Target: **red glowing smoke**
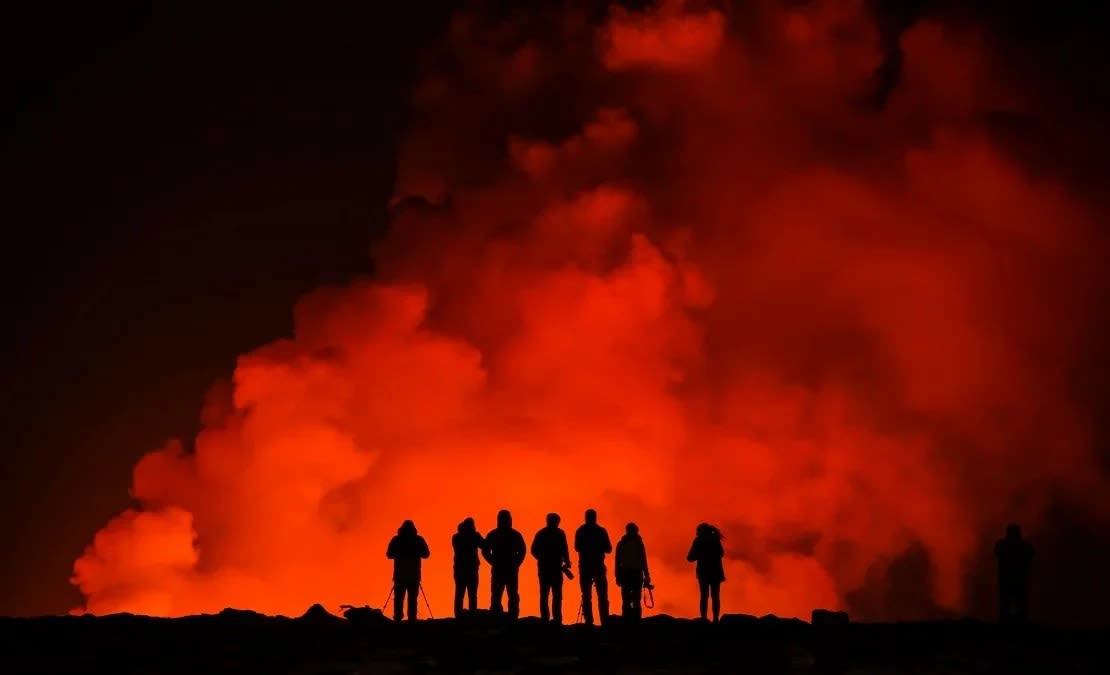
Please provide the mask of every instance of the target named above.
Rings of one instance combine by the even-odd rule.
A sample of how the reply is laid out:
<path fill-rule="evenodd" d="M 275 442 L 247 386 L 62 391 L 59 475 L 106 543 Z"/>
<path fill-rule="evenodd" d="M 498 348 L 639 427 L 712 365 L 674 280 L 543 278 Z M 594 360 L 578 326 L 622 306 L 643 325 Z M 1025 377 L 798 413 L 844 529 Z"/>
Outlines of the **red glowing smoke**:
<path fill-rule="evenodd" d="M 1030 175 L 993 141 L 982 112 L 1025 105 L 1019 90 L 1001 79 L 984 37 L 921 21 L 900 36 L 901 70 L 892 89 L 876 77 L 890 50 L 862 2 L 822 0 L 790 9 L 768 1 L 731 12 L 673 0 L 645 13 L 612 9 L 601 25 L 568 9 L 490 20 L 476 13 L 459 14 L 417 91 L 411 132 L 401 154 L 393 230 L 376 253 L 380 277 L 311 293 L 296 306 L 295 334 L 241 357 L 231 386 L 214 389 L 192 452 L 175 442 L 146 456 L 135 469 L 133 493 L 142 506 L 105 525 L 74 569 L 88 611 L 181 615 L 233 607 L 297 614 L 313 603 L 379 603 L 390 587 L 385 544 L 403 519 L 413 518 L 432 548 L 424 583 L 434 607 L 450 607 L 450 534 L 466 515 L 490 529 L 497 509 L 509 507 L 528 539 L 553 509 L 571 530 L 590 506 L 615 535 L 636 519 L 653 561 L 660 611 L 691 615 L 697 601 L 685 550 L 699 521 L 716 522 L 726 535 L 725 611 L 806 616 L 814 606 L 842 607 L 905 551 L 923 545 L 932 567 L 931 602 L 958 612 L 966 603 L 964 572 L 999 524 L 1014 518 L 1034 529 L 1051 496 L 1061 491 L 1100 509 L 1088 423 L 1068 392 L 1092 291 L 1095 243 L 1091 217 L 1064 185 Z M 525 614 L 537 609 L 530 562 L 522 572 Z"/>

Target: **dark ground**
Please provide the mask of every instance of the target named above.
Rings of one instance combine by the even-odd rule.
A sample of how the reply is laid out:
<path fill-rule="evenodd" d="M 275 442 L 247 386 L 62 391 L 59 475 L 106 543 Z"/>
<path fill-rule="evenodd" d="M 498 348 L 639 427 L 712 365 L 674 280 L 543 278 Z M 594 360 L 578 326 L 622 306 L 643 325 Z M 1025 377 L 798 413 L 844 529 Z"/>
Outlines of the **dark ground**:
<path fill-rule="evenodd" d="M 1106 654 L 1110 647 L 1108 632 L 1030 626 L 1011 628 L 977 622 L 916 623 L 815 626 L 797 620 L 728 616 L 717 626 L 663 616 L 651 617 L 634 627 L 615 623 L 602 629 L 577 625 L 557 629 L 530 618 L 508 625 L 487 616 L 464 621 L 446 619 L 398 626 L 376 614 L 348 621 L 315 608 L 299 619 L 277 618 L 239 611 L 179 619 L 156 619 L 129 615 L 19 619 L 0 619 L 0 646 L 8 674 L 39 673 L 254 673 L 341 674 L 454 672 L 461 673 L 672 673 L 687 672 L 774 673 L 799 672 L 886 673 L 1109 673 Z"/>

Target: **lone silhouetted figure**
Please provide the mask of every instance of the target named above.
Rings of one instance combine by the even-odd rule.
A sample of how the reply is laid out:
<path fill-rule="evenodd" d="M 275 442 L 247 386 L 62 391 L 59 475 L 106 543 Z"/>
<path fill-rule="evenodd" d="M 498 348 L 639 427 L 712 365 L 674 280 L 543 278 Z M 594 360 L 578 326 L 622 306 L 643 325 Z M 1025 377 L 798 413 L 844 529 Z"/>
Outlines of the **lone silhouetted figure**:
<path fill-rule="evenodd" d="M 454 603 L 454 613 L 457 618 L 463 614 L 463 597 L 466 596 L 468 610 L 473 613 L 477 608 L 477 592 L 479 580 L 479 551 L 484 547 L 484 539 L 476 530 L 474 519 L 468 517 L 459 524 L 457 533 L 452 536 L 452 545 L 454 553 L 453 564 L 453 573 L 455 586 Z"/>
<path fill-rule="evenodd" d="M 531 547 L 531 553 L 537 562 L 540 591 L 540 616 L 543 621 L 553 620 L 557 624 L 562 624 L 563 584 L 564 569 L 569 569 L 570 565 L 568 541 L 565 533 L 559 526 L 561 519 L 557 513 L 549 513 L 546 519 L 546 526 L 535 534 Z M 549 596 L 551 601 L 549 610 Z"/>
<path fill-rule="evenodd" d="M 724 554 L 720 532 L 712 525 L 701 523 L 696 530 L 696 535 L 687 557 L 687 561 L 696 563 L 696 574 L 699 585 L 699 605 L 700 615 L 703 620 L 707 618 L 707 600 L 711 594 L 712 600 L 713 622 L 718 623 L 720 615 L 720 585 L 725 579 L 723 567 Z"/>
<path fill-rule="evenodd" d="M 621 589 L 622 603 L 622 617 L 631 620 L 638 620 L 642 617 L 641 598 L 643 586 L 650 584 L 650 576 L 647 560 L 646 548 L 635 523 L 628 523 L 624 535 L 618 543 L 615 550 L 616 582 Z"/>
<path fill-rule="evenodd" d="M 612 545 L 607 531 L 597 523 L 597 515 L 595 509 L 588 509 L 585 513 L 585 523 L 577 529 L 575 536 L 575 550 L 578 554 L 579 578 L 582 597 L 582 613 L 585 624 L 593 625 L 592 595 L 591 588 L 596 587 L 600 623 L 607 623 L 609 614 L 608 591 L 606 569 L 604 562 L 606 555 L 612 552 Z"/>
<path fill-rule="evenodd" d="M 999 605 L 999 621 L 1006 623 L 1024 623 L 1028 618 L 1028 598 L 1031 567 L 1034 550 L 1031 544 L 1022 537 L 1020 525 L 1011 524 L 1006 526 L 1006 536 L 996 542 L 994 550 L 998 565 Z"/>
<path fill-rule="evenodd" d="M 420 591 L 422 560 L 431 556 L 426 541 L 418 533 L 413 521 L 405 520 L 399 529 L 397 535 L 392 538 L 388 546 L 386 556 L 394 562 L 393 580 L 394 584 L 394 620 L 398 622 L 402 620 L 406 597 L 409 622 L 417 620 L 418 595 Z"/>
<path fill-rule="evenodd" d="M 496 613 L 503 613 L 501 597 L 507 591 L 508 599 L 508 615 L 515 620 L 519 615 L 519 568 L 527 556 L 526 542 L 520 532 L 512 528 L 512 518 L 509 510 L 500 510 L 497 515 L 497 527 L 486 536 L 482 553 L 491 566 L 491 575 L 492 593 L 490 610 Z"/>

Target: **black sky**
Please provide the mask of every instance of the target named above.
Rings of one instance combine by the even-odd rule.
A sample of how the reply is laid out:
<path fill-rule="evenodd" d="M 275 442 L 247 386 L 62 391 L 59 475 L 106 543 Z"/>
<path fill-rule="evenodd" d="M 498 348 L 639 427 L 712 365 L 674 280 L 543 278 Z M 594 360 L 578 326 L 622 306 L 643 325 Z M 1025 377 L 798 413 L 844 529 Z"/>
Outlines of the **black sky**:
<path fill-rule="evenodd" d="M 0 281 L 7 294 L 0 359 L 0 587 L 0 615 L 63 612 L 80 600 L 66 582 L 74 560 L 100 526 L 127 506 L 130 471 L 139 457 L 172 437 L 191 438 L 204 393 L 214 381 L 229 374 L 238 355 L 290 332 L 292 303 L 306 290 L 373 272 L 367 248 L 384 223 L 397 144 L 420 46 L 438 34 L 453 2 L 425 0 L 418 2 L 336 2 L 26 3 L 0 20 L 3 86 L 0 125 L 2 154 Z M 1085 3 L 959 2 L 896 2 L 910 19 L 928 5 L 958 6 L 993 17 L 1017 56 L 1038 63 L 1060 104 L 1088 125 L 1108 110 L 1105 47 L 1097 12 Z M 1105 138 L 1091 141 L 1084 176 L 1096 187 L 1106 179 Z"/>

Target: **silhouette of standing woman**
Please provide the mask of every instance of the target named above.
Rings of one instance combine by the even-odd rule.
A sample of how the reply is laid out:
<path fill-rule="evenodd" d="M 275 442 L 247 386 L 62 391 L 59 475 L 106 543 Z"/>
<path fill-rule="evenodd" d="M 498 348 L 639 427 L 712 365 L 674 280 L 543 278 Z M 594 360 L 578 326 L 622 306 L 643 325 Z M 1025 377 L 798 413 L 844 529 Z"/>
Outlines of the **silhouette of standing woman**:
<path fill-rule="evenodd" d="M 408 621 L 417 621 L 417 605 L 421 579 L 421 560 L 428 558 L 430 553 L 425 539 L 419 535 L 413 521 L 405 520 L 399 529 L 398 534 L 389 541 L 386 556 L 394 562 L 394 621 L 401 622 L 407 598 Z"/>
<path fill-rule="evenodd" d="M 476 530 L 474 519 L 468 517 L 459 524 L 457 533 L 452 536 L 452 546 L 454 551 L 453 572 L 455 585 L 454 610 L 456 618 L 463 614 L 463 599 L 466 595 L 469 611 L 474 612 L 477 607 L 477 592 L 479 580 L 479 552 L 485 545 L 484 539 Z"/>
<path fill-rule="evenodd" d="M 720 615 L 720 584 L 725 580 L 723 568 L 724 551 L 721 542 L 721 533 L 712 525 L 702 523 L 697 526 L 696 535 L 687 557 L 687 562 L 696 562 L 696 574 L 699 585 L 700 596 L 699 603 L 700 615 L 703 620 L 707 618 L 707 600 L 711 594 L 712 600 L 713 622 L 718 623 Z"/>

